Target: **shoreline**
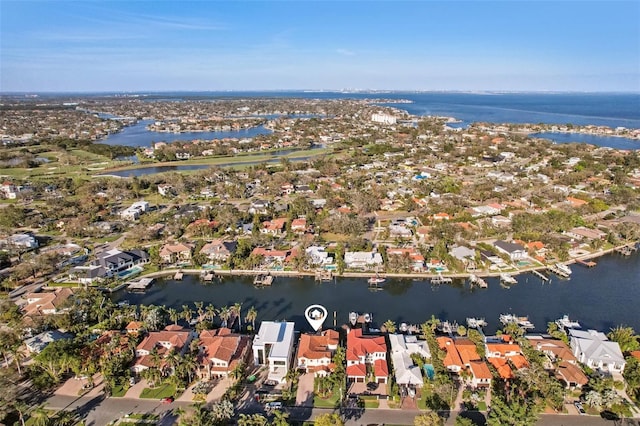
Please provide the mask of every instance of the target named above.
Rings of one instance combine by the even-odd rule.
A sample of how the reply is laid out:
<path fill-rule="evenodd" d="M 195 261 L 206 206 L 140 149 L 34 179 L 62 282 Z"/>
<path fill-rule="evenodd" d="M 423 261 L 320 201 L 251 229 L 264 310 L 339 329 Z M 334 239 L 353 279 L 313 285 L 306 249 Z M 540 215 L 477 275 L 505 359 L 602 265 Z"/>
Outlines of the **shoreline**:
<path fill-rule="evenodd" d="M 305 277 L 307 276 L 316 277 L 316 271 L 301 271 L 267 270 L 260 269 L 248 270 L 244 270 L 182 268 L 171 268 L 139 276 L 135 279 L 148 278 L 158 278 L 170 275 L 174 275 L 178 272 L 189 275 L 201 275 L 208 272 L 212 273 L 217 276 L 253 276 L 263 274 L 269 274 L 275 277 Z M 484 271 L 473 273 L 468 272 L 460 273 L 380 273 L 379 275 L 386 278 L 406 278 L 410 279 L 421 278 L 427 279 L 436 278 L 440 276 L 448 278 L 459 279 L 468 279 L 471 275 L 475 275 L 480 278 L 495 278 L 504 273 L 514 276 L 527 273 L 545 271 L 548 269 L 548 265 L 525 268 L 520 270 L 507 272 L 492 272 Z M 564 262 L 557 262 L 566 265 L 576 264 L 579 261 L 585 261 L 601 257 L 613 253 L 617 250 L 630 245 L 637 246 L 640 242 L 635 242 L 617 246 L 606 250 L 601 250 L 595 253 L 591 253 L 568 260 Z M 376 272 L 372 271 L 367 271 L 363 272 L 344 272 L 341 274 L 333 273 L 332 278 L 369 278 Z M 114 292 L 119 290 L 111 290 Z"/>

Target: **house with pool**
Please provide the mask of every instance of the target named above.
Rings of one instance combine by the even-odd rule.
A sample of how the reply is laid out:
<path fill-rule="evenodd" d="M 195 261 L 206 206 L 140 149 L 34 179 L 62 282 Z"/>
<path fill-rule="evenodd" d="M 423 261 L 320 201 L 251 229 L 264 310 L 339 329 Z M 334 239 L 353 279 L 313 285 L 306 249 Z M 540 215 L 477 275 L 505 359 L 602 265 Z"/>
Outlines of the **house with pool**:
<path fill-rule="evenodd" d="M 70 270 L 69 274 L 70 280 L 76 280 L 81 283 L 87 285 L 95 283 L 107 278 L 116 277 L 122 279 L 126 279 L 138 274 L 143 270 L 142 265 L 149 262 L 149 256 L 144 250 L 138 250 L 122 251 L 117 248 L 96 254 L 96 259 L 90 262 L 89 265 L 76 266 Z"/>

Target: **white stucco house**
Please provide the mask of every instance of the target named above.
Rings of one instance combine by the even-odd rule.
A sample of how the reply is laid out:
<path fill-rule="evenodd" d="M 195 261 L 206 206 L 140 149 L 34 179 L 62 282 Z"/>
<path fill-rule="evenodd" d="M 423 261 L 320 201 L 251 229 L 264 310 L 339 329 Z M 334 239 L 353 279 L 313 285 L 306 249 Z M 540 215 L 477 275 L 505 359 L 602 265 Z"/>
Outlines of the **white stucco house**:
<path fill-rule="evenodd" d="M 626 363 L 625 359 L 617 342 L 609 341 L 604 333 L 594 330 L 582 331 L 584 330 L 569 329 L 570 345 L 574 355 L 580 362 L 590 367 L 606 373 L 621 373 L 624 369 Z"/>
<path fill-rule="evenodd" d="M 257 366 L 263 365 L 268 367 L 268 375 L 267 380 L 274 381 L 278 383 L 284 382 L 286 373 L 291 366 L 294 338 L 294 322 L 283 322 L 263 321 L 257 334 L 254 339 L 252 347 L 254 363 Z"/>

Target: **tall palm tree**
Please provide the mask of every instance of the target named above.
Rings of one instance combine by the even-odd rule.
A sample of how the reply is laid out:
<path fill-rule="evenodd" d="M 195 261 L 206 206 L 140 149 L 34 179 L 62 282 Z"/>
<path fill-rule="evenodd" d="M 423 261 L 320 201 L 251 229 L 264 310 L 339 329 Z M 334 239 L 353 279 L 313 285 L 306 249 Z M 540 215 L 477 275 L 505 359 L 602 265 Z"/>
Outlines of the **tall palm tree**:
<path fill-rule="evenodd" d="M 233 313 L 237 316 L 238 320 L 238 327 L 241 331 L 242 327 L 241 320 L 241 315 L 242 303 L 235 303 L 231 309 L 232 309 Z"/>
<path fill-rule="evenodd" d="M 207 317 L 209 321 L 213 321 L 213 320 L 216 315 L 216 308 L 210 303 L 206 306 L 205 310 Z"/>
<path fill-rule="evenodd" d="M 182 313 L 183 317 L 189 324 L 193 316 L 193 312 L 188 305 L 183 305 L 183 309 Z"/>
<path fill-rule="evenodd" d="M 231 310 L 228 306 L 224 306 L 219 309 L 218 314 L 222 321 L 222 327 L 227 327 L 227 322 L 231 314 Z"/>
<path fill-rule="evenodd" d="M 386 331 L 391 334 L 395 333 L 396 329 L 396 323 L 390 319 L 383 323 L 383 327 L 385 327 Z"/>
<path fill-rule="evenodd" d="M 250 322 L 251 322 L 252 326 L 252 329 L 255 333 L 255 321 L 257 317 L 257 311 L 255 307 L 251 306 L 247 312 L 246 316 L 245 317 L 245 321 Z"/>
<path fill-rule="evenodd" d="M 75 424 L 75 415 L 72 411 L 62 410 L 56 414 L 54 421 L 56 426 L 71 426 Z"/>
<path fill-rule="evenodd" d="M 36 408 L 32 411 L 30 416 L 33 420 L 33 424 L 36 426 L 48 426 L 50 423 L 49 414 L 47 410 L 42 406 Z"/>
<path fill-rule="evenodd" d="M 203 317 L 204 311 L 203 307 L 204 303 L 205 302 L 199 301 L 195 301 L 197 302 L 194 302 L 195 307 L 198 314 L 198 318 L 199 320 Z"/>
<path fill-rule="evenodd" d="M 168 311 L 168 315 L 171 321 L 173 321 L 174 325 L 177 325 L 177 322 L 179 318 L 179 314 L 176 308 L 169 308 Z"/>

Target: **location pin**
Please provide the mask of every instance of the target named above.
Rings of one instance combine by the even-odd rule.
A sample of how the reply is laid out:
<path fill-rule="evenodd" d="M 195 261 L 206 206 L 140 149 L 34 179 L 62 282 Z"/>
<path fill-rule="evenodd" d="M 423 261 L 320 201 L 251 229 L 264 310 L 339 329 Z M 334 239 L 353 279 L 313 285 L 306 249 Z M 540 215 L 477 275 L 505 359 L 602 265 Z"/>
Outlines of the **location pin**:
<path fill-rule="evenodd" d="M 317 305 L 312 305 L 306 308 L 305 313 L 305 317 L 313 329 L 317 331 L 321 328 L 327 316 L 327 310 L 323 306 L 315 304 Z"/>

